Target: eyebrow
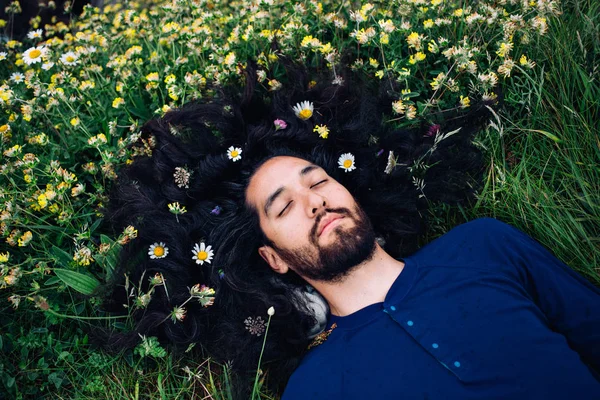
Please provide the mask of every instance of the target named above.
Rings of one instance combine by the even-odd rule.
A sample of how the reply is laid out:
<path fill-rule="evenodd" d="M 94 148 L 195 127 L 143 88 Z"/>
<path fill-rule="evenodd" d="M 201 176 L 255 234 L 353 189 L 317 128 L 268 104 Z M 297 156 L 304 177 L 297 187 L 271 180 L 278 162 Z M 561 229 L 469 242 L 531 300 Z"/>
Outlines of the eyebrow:
<path fill-rule="evenodd" d="M 269 210 L 275 201 L 282 193 L 285 189 L 285 187 L 281 186 L 274 192 L 269 196 L 266 202 L 264 208 L 264 212 L 267 216 Z M 312 171 L 321 167 L 313 164 L 310 164 L 302 169 L 299 173 L 299 176 L 302 177 L 306 175 Z"/>

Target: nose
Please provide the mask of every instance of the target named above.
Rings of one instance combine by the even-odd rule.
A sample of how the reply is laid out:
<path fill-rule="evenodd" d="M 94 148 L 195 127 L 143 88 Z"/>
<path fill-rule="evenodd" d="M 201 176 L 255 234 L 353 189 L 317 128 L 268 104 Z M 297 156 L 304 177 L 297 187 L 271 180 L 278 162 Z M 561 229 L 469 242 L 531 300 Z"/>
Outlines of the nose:
<path fill-rule="evenodd" d="M 307 211 L 308 211 L 309 217 L 313 217 L 318 214 L 320 209 L 327 207 L 327 201 L 325 197 L 319 194 L 312 192 L 307 193 L 308 198 Z"/>

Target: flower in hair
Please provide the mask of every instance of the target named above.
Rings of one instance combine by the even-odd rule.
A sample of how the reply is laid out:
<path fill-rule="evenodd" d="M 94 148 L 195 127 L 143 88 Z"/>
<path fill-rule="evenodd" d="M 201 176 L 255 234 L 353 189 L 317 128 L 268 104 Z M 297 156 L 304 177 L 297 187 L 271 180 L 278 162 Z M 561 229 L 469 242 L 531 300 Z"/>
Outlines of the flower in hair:
<path fill-rule="evenodd" d="M 218 206 L 216 206 L 211 210 L 211 214 L 215 215 L 219 215 L 222 209 L 221 207 L 217 205 Z"/>
<path fill-rule="evenodd" d="M 354 155 L 350 153 L 345 153 L 340 156 L 338 160 L 339 169 L 340 168 L 344 169 L 344 172 L 347 172 L 355 170 L 356 168 Z"/>
<path fill-rule="evenodd" d="M 303 120 L 307 120 L 312 117 L 314 109 L 313 103 L 308 101 L 302 101 L 304 102 L 297 103 L 293 108 L 294 111 L 297 117 Z"/>
<path fill-rule="evenodd" d="M 207 307 L 213 305 L 215 298 L 215 290 L 204 285 L 196 284 L 190 290 L 190 296 L 197 298 L 200 303 L 203 307 Z"/>
<path fill-rule="evenodd" d="M 329 131 L 329 127 L 328 129 L 327 125 L 316 125 L 313 130 L 313 132 L 317 132 L 321 138 L 326 139 L 328 138 Z"/>
<path fill-rule="evenodd" d="M 241 157 L 242 149 L 237 147 L 231 146 L 227 151 L 227 155 L 229 159 L 235 162 L 241 159 Z"/>
<path fill-rule="evenodd" d="M 174 323 L 177 321 L 183 321 L 186 315 L 186 309 L 183 307 L 177 307 L 176 305 L 170 315 Z"/>
<path fill-rule="evenodd" d="M 259 316 L 255 318 L 249 317 L 244 320 L 245 329 L 252 335 L 260 336 L 264 333 L 266 328 L 266 322 Z"/>
<path fill-rule="evenodd" d="M 287 128 L 287 123 L 283 120 L 279 119 L 275 119 L 277 120 L 274 120 L 275 129 L 276 131 L 278 130 Z"/>
<path fill-rule="evenodd" d="M 148 253 L 151 259 L 161 259 L 166 257 L 167 256 L 169 251 L 164 242 L 160 242 L 159 244 L 158 242 L 151 245 L 150 245 Z"/>
<path fill-rule="evenodd" d="M 393 151 L 389 151 L 387 163 L 385 170 L 385 174 L 391 174 L 391 173 L 396 166 L 397 164 L 397 159 L 394 155 L 394 153 Z"/>
<path fill-rule="evenodd" d="M 185 187 L 185 188 L 189 188 L 189 181 L 191 174 L 186 168 L 180 167 L 176 167 L 175 170 L 174 174 L 173 174 L 176 185 L 180 188 Z"/>
<path fill-rule="evenodd" d="M 175 203 L 169 203 L 168 206 L 169 211 L 174 214 L 177 215 L 183 214 L 187 212 L 187 210 L 185 206 L 180 206 L 182 205 L 178 202 L 173 202 Z"/>
<path fill-rule="evenodd" d="M 201 265 L 205 262 L 210 264 L 214 254 L 214 253 L 210 245 L 206 246 L 204 242 L 199 243 L 201 244 L 196 243 L 192 252 L 195 255 L 191 258 L 196 261 L 196 263 Z"/>

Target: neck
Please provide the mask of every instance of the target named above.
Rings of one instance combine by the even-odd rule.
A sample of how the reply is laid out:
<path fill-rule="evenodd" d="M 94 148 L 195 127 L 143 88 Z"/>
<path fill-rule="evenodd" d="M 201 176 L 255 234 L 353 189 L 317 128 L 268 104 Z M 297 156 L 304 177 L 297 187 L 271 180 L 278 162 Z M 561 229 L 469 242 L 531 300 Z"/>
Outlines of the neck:
<path fill-rule="evenodd" d="M 332 314 L 338 316 L 346 316 L 374 303 L 383 302 L 390 288 L 404 267 L 404 263 L 395 259 L 385 252 L 377 243 L 373 257 L 355 267 L 341 282 L 332 282 L 308 281 L 327 301 Z"/>

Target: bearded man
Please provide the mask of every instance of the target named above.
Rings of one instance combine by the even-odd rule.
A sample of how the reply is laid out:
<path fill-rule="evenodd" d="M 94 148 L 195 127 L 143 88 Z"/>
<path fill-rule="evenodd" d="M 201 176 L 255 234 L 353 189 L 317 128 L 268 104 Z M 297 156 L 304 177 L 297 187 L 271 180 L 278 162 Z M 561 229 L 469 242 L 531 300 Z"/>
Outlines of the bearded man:
<path fill-rule="evenodd" d="M 288 383 L 283 399 L 361 399 L 371 397 L 382 399 L 565 399 L 571 397 L 590 400 L 600 398 L 600 311 L 600 292 L 529 237 L 514 228 L 490 218 L 476 220 L 457 227 L 412 255 L 399 260 L 388 255 L 377 242 L 369 219 L 347 190 L 319 167 L 303 159 L 283 156 L 269 159 L 254 173 L 246 190 L 246 202 L 259 216 L 261 230 L 268 240 L 257 251 L 276 273 L 284 274 L 292 270 L 303 278 L 325 298 L 330 309 L 327 327 L 318 345 L 308 353 Z"/>

